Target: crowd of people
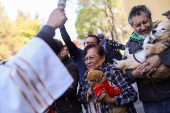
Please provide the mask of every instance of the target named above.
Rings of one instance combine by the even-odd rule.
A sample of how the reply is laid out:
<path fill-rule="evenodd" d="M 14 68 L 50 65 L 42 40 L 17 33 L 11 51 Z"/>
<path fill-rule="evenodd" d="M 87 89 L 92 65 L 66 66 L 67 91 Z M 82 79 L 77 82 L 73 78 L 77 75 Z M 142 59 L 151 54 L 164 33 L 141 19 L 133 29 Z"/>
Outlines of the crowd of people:
<path fill-rule="evenodd" d="M 67 19 L 64 12 L 64 7 L 61 6 L 52 12 L 47 23 L 36 36 L 31 39 L 11 60 L 0 66 L 0 95 L 1 99 L 0 104 L 0 112 L 25 113 L 39 112 L 50 113 L 82 113 L 82 109 L 85 109 L 86 113 L 95 113 L 99 111 L 102 113 L 110 113 L 108 103 L 113 105 L 115 110 L 125 108 L 124 113 L 137 113 L 134 104 L 138 98 L 137 93 L 132 85 L 135 81 L 137 83 L 140 102 L 142 101 L 145 113 L 170 113 L 170 78 L 154 84 L 152 83 L 145 84 L 141 82 L 140 78 L 148 78 L 148 76 L 154 74 L 157 68 L 162 64 L 168 67 L 170 66 L 170 47 L 163 52 L 157 55 L 154 55 L 146 59 L 140 66 L 141 67 L 134 70 L 126 70 L 124 73 L 119 69 L 112 65 L 114 59 L 120 60 L 126 58 L 125 54 L 123 57 L 119 50 L 125 50 L 125 48 L 129 48 L 130 54 L 134 54 L 138 48 L 142 48 L 145 38 L 149 35 L 153 28 L 152 26 L 156 23 L 152 21 L 151 11 L 144 5 L 133 6 L 130 12 L 128 18 L 129 23 L 134 30 L 125 46 L 113 40 L 108 39 L 102 34 L 95 35 L 93 34 L 88 35 L 85 39 L 84 50 L 79 48 L 71 41 L 70 37 L 65 28 L 64 25 Z M 108 81 L 116 85 L 121 89 L 122 93 L 118 96 L 110 97 L 107 93 L 100 103 L 100 110 L 96 110 L 95 98 L 93 98 L 93 88 L 89 85 L 86 73 L 87 70 L 101 70 L 107 77 Z M 63 41 L 64 39 L 65 45 L 63 45 L 61 41 L 54 39 L 55 31 L 59 27 Z M 87 100 L 87 94 L 91 95 L 91 99 L 94 103 L 94 109 L 91 109 Z M 170 12 L 166 12 L 164 15 L 169 19 Z M 160 91 L 155 88 L 155 85 L 162 90 Z"/>

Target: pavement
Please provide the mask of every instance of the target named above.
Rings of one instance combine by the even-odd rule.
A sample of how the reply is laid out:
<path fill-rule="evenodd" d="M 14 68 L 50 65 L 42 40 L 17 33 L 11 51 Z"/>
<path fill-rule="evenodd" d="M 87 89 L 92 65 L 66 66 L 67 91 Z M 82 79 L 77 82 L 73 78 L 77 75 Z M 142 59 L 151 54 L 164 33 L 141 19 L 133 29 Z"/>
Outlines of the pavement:
<path fill-rule="evenodd" d="M 146 113 L 144 111 L 142 102 L 138 99 L 134 104 L 135 107 L 137 111 L 137 113 Z M 135 82 L 133 85 L 132 83 L 132 85 L 137 92 L 138 92 L 137 86 Z"/>

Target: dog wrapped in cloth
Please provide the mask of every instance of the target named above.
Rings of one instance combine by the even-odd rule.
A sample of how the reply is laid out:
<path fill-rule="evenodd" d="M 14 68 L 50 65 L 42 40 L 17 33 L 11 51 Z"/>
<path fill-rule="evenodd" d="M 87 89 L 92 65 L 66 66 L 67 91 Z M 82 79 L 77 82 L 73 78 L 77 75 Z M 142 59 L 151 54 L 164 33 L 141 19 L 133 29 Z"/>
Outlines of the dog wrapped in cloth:
<path fill-rule="evenodd" d="M 89 81 L 88 82 L 92 88 L 92 92 L 94 92 L 95 101 L 98 106 L 100 106 L 99 102 L 104 98 L 106 94 L 105 93 L 104 89 L 105 89 L 109 96 L 112 97 L 120 95 L 122 92 L 120 88 L 114 84 L 107 80 L 107 76 L 101 71 L 97 70 L 87 70 L 86 73 L 87 77 Z M 122 110 L 125 111 L 126 107 L 125 108 L 120 106 L 119 108 L 118 106 L 118 109 L 113 108 L 113 104 L 108 106 L 112 108 L 109 108 L 109 113 L 118 113 L 122 113 Z M 89 102 L 90 93 L 89 95 L 87 92 L 87 102 Z M 116 109 L 116 112 L 115 111 Z"/>
<path fill-rule="evenodd" d="M 122 93 L 121 89 L 114 84 L 107 80 L 106 76 L 104 79 L 105 79 L 105 82 L 102 83 L 98 85 L 93 87 L 93 91 L 94 91 L 96 97 L 99 97 L 100 95 L 100 94 L 104 93 L 103 87 L 104 88 L 105 88 L 109 96 L 112 97 L 117 96 Z M 100 99 L 99 100 L 100 102 Z"/>

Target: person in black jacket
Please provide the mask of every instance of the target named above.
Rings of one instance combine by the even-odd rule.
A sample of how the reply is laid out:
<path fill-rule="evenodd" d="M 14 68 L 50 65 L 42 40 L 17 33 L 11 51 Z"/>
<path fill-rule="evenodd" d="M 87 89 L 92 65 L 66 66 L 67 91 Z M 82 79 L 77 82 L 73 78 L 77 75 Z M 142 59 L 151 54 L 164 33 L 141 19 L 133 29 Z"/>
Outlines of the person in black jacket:
<path fill-rule="evenodd" d="M 61 58 L 61 54 L 58 54 L 58 56 L 69 72 L 72 77 L 73 77 L 74 81 L 72 84 L 67 90 L 59 99 L 55 100 L 55 101 L 51 107 L 54 111 L 57 111 L 57 113 L 80 113 L 82 110 L 81 105 L 77 100 L 77 90 L 79 78 L 79 72 L 78 68 L 74 63 L 70 62 L 68 55 L 62 56 Z M 58 44 L 61 50 L 63 49 L 63 45 L 62 42 L 56 39 L 56 41 Z"/>
<path fill-rule="evenodd" d="M 108 40 L 110 39 L 105 38 L 103 34 L 99 34 L 97 35 L 100 40 L 100 44 L 103 48 L 105 51 L 106 57 L 109 62 L 109 63 L 113 63 L 113 59 L 121 60 L 122 59 L 122 55 L 119 50 L 119 49 L 124 50 L 125 50 L 125 45 L 119 43 L 113 40 Z"/>
<path fill-rule="evenodd" d="M 147 78 L 153 75 L 156 70 L 160 65 L 161 63 L 169 68 L 170 64 L 170 48 L 169 48 L 164 51 L 164 52 L 157 55 L 154 55 L 146 59 L 137 69 L 133 70 L 126 70 L 126 75 L 129 79 L 129 82 L 132 83 L 137 82 L 138 89 L 139 95 L 139 99 L 142 101 L 145 112 L 146 113 L 170 113 L 170 78 L 161 82 L 145 84 L 139 79 L 142 78 Z M 134 54 L 136 50 L 142 48 L 145 37 L 149 35 L 152 30 L 152 24 L 154 24 L 151 17 L 151 13 L 148 8 L 144 5 L 138 5 L 140 6 L 135 6 L 132 8 L 128 18 L 129 23 L 134 30 L 129 40 L 126 45 L 126 48 L 129 48 L 129 52 L 130 54 Z M 127 58 L 125 57 L 125 55 L 123 59 Z"/>

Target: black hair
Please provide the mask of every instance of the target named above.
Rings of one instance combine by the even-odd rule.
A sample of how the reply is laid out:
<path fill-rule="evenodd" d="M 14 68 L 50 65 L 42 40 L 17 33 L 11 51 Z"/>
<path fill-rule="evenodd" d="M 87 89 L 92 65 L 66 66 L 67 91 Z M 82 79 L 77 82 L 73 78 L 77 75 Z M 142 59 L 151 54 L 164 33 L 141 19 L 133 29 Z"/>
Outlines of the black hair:
<path fill-rule="evenodd" d="M 131 10 L 128 17 L 128 21 L 130 25 L 133 25 L 133 23 L 131 19 L 132 19 L 132 17 L 136 16 L 140 16 L 142 11 L 143 12 L 147 15 L 147 16 L 150 20 L 151 18 L 151 13 L 149 9 L 144 5 L 137 5 L 139 6 L 134 6 Z"/>
<path fill-rule="evenodd" d="M 91 35 L 93 34 L 89 35 L 85 38 L 87 39 L 89 37 L 93 37 L 97 39 L 97 44 L 99 45 L 100 40 L 99 39 L 96 35 Z"/>
<path fill-rule="evenodd" d="M 58 44 L 60 50 L 59 54 L 63 48 L 63 45 L 61 41 L 57 39 L 54 39 L 57 44 Z"/>

